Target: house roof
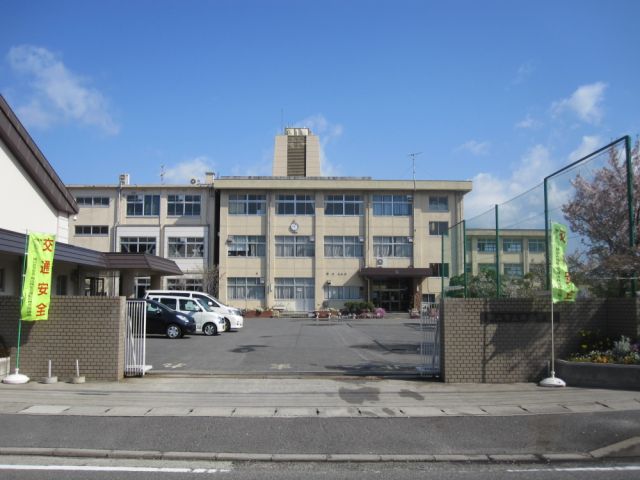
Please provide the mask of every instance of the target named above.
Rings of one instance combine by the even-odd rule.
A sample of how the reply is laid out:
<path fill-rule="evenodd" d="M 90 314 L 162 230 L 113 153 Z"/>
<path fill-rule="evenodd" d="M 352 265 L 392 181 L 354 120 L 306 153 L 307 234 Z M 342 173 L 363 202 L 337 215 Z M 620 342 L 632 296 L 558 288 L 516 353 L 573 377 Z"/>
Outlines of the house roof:
<path fill-rule="evenodd" d="M 92 268 L 99 270 L 112 270 L 117 271 L 132 270 L 142 275 L 182 275 L 183 273 L 174 261 L 161 257 L 145 254 L 105 253 L 60 242 L 56 242 L 54 262 L 59 261 Z M 0 252 L 15 255 L 24 255 L 25 250 L 26 234 L 0 229 Z"/>
<path fill-rule="evenodd" d="M 15 158 L 27 173 L 32 183 L 35 184 L 57 210 L 70 214 L 78 214 L 78 207 L 76 201 L 19 120 L 1 94 L 0 96 L 0 138 L 7 146 Z"/>

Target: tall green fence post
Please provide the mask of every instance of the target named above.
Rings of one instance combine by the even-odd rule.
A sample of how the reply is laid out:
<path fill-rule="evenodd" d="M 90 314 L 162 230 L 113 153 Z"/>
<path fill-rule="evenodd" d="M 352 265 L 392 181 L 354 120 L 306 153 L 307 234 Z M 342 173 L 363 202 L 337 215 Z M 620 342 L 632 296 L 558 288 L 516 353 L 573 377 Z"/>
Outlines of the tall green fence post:
<path fill-rule="evenodd" d="M 466 222 L 464 219 L 462 222 L 462 233 L 463 231 L 462 239 L 463 261 L 463 276 L 464 288 L 463 292 L 464 298 L 467 298 L 468 293 L 467 286 L 468 279 L 467 274 L 467 262 L 466 239 Z"/>
<path fill-rule="evenodd" d="M 499 207 L 496 203 L 495 208 L 495 241 L 496 245 L 495 249 L 496 257 L 496 298 L 500 298 L 501 293 L 500 282 L 500 263 L 499 232 Z"/>

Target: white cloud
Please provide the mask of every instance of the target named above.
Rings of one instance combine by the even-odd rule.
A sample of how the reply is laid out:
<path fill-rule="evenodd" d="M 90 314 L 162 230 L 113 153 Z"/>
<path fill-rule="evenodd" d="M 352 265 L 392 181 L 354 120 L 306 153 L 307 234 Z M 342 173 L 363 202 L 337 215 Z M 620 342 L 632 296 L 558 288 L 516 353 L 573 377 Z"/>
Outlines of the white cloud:
<path fill-rule="evenodd" d="M 515 123 L 515 127 L 521 129 L 529 129 L 536 128 L 540 126 L 541 126 L 541 122 L 535 119 L 528 114 L 524 119 L 519 122 Z"/>
<path fill-rule="evenodd" d="M 569 162 L 574 162 L 588 155 L 598 149 L 603 144 L 602 140 L 599 136 L 595 135 L 593 136 L 583 136 L 581 143 L 576 150 L 570 153 L 569 158 Z"/>
<path fill-rule="evenodd" d="M 326 154 L 326 149 L 327 145 L 335 141 L 341 137 L 344 131 L 343 126 L 339 124 L 334 124 L 330 122 L 321 114 L 315 114 L 296 123 L 297 126 L 310 128 L 311 132 L 319 137 L 320 151 L 321 175 L 326 176 L 341 176 L 341 170 L 340 166 L 333 164 L 328 158 Z"/>
<path fill-rule="evenodd" d="M 488 210 L 497 204 L 502 204 L 522 194 L 540 183 L 544 177 L 553 171 L 553 163 L 548 149 L 541 145 L 536 145 L 527 152 L 511 172 L 508 178 L 501 178 L 492 174 L 483 172 L 476 175 L 473 179 L 473 191 L 466 196 L 464 201 L 465 209 L 465 218 L 469 219 Z M 543 202 L 541 195 L 532 194 L 530 198 L 522 199 L 522 205 L 525 210 L 519 213 L 525 218 L 529 213 L 540 213 L 539 202 Z M 503 208 L 501 225 L 507 225 L 513 223 L 514 219 L 518 214 L 516 206 L 518 202 L 513 202 L 513 213 Z M 515 217 L 510 220 L 509 215 Z"/>
<path fill-rule="evenodd" d="M 488 154 L 491 146 L 490 142 L 486 141 L 481 142 L 474 140 L 470 140 L 459 146 L 454 151 L 460 151 L 467 152 L 473 155 L 479 156 Z"/>
<path fill-rule="evenodd" d="M 171 184 L 179 184 L 190 183 L 191 179 L 195 179 L 200 182 L 204 182 L 205 173 L 214 171 L 213 164 L 207 156 L 198 156 L 198 157 L 178 163 L 177 165 L 164 169 L 164 182 Z"/>
<path fill-rule="evenodd" d="M 519 84 L 523 82 L 531 76 L 535 70 L 535 68 L 532 62 L 528 61 L 520 65 L 517 71 L 516 76 L 513 83 L 515 84 Z"/>
<path fill-rule="evenodd" d="M 568 110 L 576 114 L 582 121 L 593 124 L 598 124 L 603 115 L 601 104 L 602 104 L 607 84 L 603 82 L 597 82 L 592 84 L 580 86 L 570 97 L 557 101 L 552 104 L 552 111 L 554 115 L 558 115 Z"/>
<path fill-rule="evenodd" d="M 107 134 L 117 134 L 120 128 L 109 112 L 107 100 L 99 91 L 87 85 L 87 80 L 70 71 L 56 55 L 45 48 L 28 45 L 23 45 L 10 48 L 7 58 L 12 69 L 17 72 L 31 78 L 32 98 L 28 104 L 17 108 L 23 122 L 31 126 L 48 127 L 62 120 L 74 120 L 86 125 L 97 127 Z"/>

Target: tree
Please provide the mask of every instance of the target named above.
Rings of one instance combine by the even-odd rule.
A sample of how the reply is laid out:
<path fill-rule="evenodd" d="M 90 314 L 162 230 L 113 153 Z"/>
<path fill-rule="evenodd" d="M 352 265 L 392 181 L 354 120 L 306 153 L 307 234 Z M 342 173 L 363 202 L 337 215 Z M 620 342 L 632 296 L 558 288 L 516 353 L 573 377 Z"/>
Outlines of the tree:
<path fill-rule="evenodd" d="M 573 198 L 562 206 L 562 211 L 572 231 L 580 235 L 583 248 L 571 255 L 567 259 L 575 281 L 590 288 L 596 295 L 622 295 L 628 288 L 628 278 L 635 276 L 635 272 L 640 272 L 640 253 L 637 242 L 634 246 L 630 246 L 629 237 L 629 214 L 627 198 L 627 173 L 625 161 L 620 156 L 614 147 L 609 153 L 606 165 L 594 173 L 592 180 L 579 175 L 571 182 L 574 189 Z M 634 222 L 637 239 L 640 208 L 640 148 L 638 140 L 632 150 L 633 190 L 633 202 Z"/>
<path fill-rule="evenodd" d="M 219 269 L 218 265 L 214 265 L 203 270 L 203 288 L 204 292 L 209 294 L 217 298 L 219 297 Z"/>

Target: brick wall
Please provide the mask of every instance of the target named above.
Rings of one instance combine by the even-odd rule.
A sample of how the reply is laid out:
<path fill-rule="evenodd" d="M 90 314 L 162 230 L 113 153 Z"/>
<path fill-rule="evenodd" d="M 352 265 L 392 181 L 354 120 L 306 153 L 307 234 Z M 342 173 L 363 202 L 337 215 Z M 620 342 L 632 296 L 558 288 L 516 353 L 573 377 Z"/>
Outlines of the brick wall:
<path fill-rule="evenodd" d="M 20 371 L 36 382 L 47 375 L 47 361 L 51 358 L 53 365 L 53 375 L 64 381 L 75 375 L 75 359 L 79 360 L 80 374 L 90 380 L 114 381 L 123 378 L 124 362 L 124 336 L 126 299 L 121 297 L 52 296 L 48 321 L 23 322 L 20 361 Z M 19 297 L 0 297 L 0 351 L 3 343 L 10 351 L 12 372 L 15 367 L 19 310 Z"/>
<path fill-rule="evenodd" d="M 547 375 L 547 364 L 550 360 L 550 306 L 548 301 L 540 299 L 446 299 L 442 308 L 441 353 L 442 376 L 446 382 L 501 383 L 538 381 Z M 577 350 L 579 338 L 577 332 L 582 329 L 599 329 L 615 340 L 623 333 L 637 339 L 639 299 L 594 299 L 554 305 L 556 317 L 555 330 L 556 358 L 561 358 Z M 531 315 L 528 321 L 518 314 Z"/>

